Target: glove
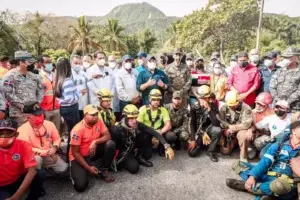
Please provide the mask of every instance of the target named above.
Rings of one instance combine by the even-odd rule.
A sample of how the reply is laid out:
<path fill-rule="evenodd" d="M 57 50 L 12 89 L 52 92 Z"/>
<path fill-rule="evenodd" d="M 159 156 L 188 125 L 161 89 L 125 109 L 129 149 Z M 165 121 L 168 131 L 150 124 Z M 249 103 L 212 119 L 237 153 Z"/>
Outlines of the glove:
<path fill-rule="evenodd" d="M 203 144 L 205 145 L 209 145 L 211 142 L 211 140 L 208 134 L 205 132 L 202 137 Z"/>
<path fill-rule="evenodd" d="M 167 159 L 172 160 L 173 160 L 175 154 L 172 148 L 170 147 L 168 147 L 165 151 L 165 155 Z"/>

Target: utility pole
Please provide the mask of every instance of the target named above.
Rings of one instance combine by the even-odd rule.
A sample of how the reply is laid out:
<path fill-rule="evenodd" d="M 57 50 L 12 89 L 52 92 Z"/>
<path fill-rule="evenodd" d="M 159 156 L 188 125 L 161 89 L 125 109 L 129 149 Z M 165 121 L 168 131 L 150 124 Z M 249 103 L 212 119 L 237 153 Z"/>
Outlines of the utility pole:
<path fill-rule="evenodd" d="M 257 32 L 256 48 L 258 51 L 259 49 L 260 41 L 260 37 L 262 25 L 263 12 L 264 6 L 264 0 L 259 0 L 260 2 L 260 9 L 259 22 Z"/>

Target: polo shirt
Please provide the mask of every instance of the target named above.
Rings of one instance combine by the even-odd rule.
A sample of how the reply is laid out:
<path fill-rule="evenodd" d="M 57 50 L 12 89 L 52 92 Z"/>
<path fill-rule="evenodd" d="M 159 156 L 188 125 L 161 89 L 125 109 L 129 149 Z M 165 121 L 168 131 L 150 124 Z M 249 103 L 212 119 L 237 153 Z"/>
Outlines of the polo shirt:
<path fill-rule="evenodd" d="M 161 111 L 160 117 L 159 115 L 158 118 L 157 118 L 158 113 L 158 109 L 154 111 L 152 110 L 150 110 L 152 121 L 157 121 L 153 124 L 155 125 L 152 127 L 152 123 L 149 118 L 149 116 L 147 110 L 147 109 L 151 109 L 150 108 L 146 106 L 142 106 L 139 110 L 139 115 L 137 119 L 139 122 L 144 124 L 155 129 L 156 130 L 161 129 L 164 123 L 165 123 L 168 121 L 170 121 L 170 117 L 168 112 L 166 108 L 162 107 L 159 107 L 159 108 Z M 155 120 L 156 118 L 158 119 L 156 120 Z"/>

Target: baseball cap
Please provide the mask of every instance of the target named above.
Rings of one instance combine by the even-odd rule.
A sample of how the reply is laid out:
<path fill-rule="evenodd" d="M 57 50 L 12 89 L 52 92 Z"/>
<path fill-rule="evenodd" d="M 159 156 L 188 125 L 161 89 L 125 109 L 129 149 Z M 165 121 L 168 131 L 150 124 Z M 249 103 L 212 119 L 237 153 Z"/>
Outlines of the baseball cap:
<path fill-rule="evenodd" d="M 203 63 L 204 61 L 203 57 L 198 57 L 196 60 L 196 62 L 201 60 Z"/>
<path fill-rule="evenodd" d="M 177 98 L 182 99 L 182 93 L 180 91 L 176 91 L 174 92 L 173 93 L 173 99 Z"/>
<path fill-rule="evenodd" d="M 277 58 L 277 54 L 274 52 L 267 52 L 264 56 L 265 60 L 266 58 L 271 59 Z"/>
<path fill-rule="evenodd" d="M 147 57 L 147 61 L 150 61 L 152 59 L 156 60 L 157 59 L 153 56 L 149 55 Z"/>
<path fill-rule="evenodd" d="M 282 57 L 286 57 L 286 58 L 294 56 L 299 56 L 300 54 L 298 49 L 297 48 L 289 47 L 291 48 L 287 48 L 282 56 Z"/>
<path fill-rule="evenodd" d="M 7 119 L 3 120 L 0 120 L 0 130 L 11 130 L 16 131 L 18 126 L 17 122 L 14 120 Z"/>
<path fill-rule="evenodd" d="M 211 56 L 210 59 L 210 61 L 214 60 L 218 60 L 219 58 L 216 56 Z"/>
<path fill-rule="evenodd" d="M 289 103 L 285 100 L 278 100 L 280 101 L 276 102 L 275 106 L 278 106 L 284 109 L 289 109 Z"/>
<path fill-rule="evenodd" d="M 147 58 L 147 54 L 144 52 L 140 52 L 136 55 L 139 57 L 143 57 Z"/>
<path fill-rule="evenodd" d="M 86 106 L 85 106 L 83 111 L 84 115 L 88 113 L 89 114 L 94 114 L 98 112 L 98 110 L 96 106 L 91 104 L 90 104 Z"/>
<path fill-rule="evenodd" d="M 36 106 L 37 104 L 37 102 L 27 102 L 29 103 L 25 103 L 24 106 L 23 112 L 26 114 L 29 114 L 37 116 L 43 114 L 44 112 L 45 111 L 41 108 Z"/>
<path fill-rule="evenodd" d="M 122 60 L 123 62 L 127 60 L 132 60 L 132 57 L 129 55 L 124 55 L 122 58 Z"/>
<path fill-rule="evenodd" d="M 212 58 L 214 56 L 218 58 L 220 57 L 220 53 L 218 52 L 213 52 L 211 56 Z"/>
<path fill-rule="evenodd" d="M 186 55 L 186 59 L 194 59 L 194 55 L 191 53 L 187 53 Z"/>

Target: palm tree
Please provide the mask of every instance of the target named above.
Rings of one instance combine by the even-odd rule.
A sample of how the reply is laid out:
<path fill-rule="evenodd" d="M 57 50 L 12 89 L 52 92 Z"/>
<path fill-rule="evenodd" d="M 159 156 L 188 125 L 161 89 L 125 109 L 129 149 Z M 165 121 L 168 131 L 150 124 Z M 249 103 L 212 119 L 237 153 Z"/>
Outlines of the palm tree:
<path fill-rule="evenodd" d="M 119 21 L 114 19 L 108 19 L 108 24 L 105 29 L 104 33 L 105 33 L 103 40 L 106 46 L 106 50 L 110 52 L 116 51 L 121 52 L 127 52 L 128 50 L 125 39 L 125 37 L 122 32 L 126 29 L 125 28 L 121 26 L 119 26 Z"/>
<path fill-rule="evenodd" d="M 70 27 L 70 28 L 73 32 L 70 42 L 68 46 L 69 51 L 76 52 L 80 51 L 83 54 L 89 53 L 91 49 L 91 48 L 98 49 L 102 50 L 102 48 L 99 44 L 94 41 L 94 37 L 92 33 L 91 35 L 92 29 L 92 28 L 91 24 L 87 21 L 85 16 L 81 16 L 80 18 L 79 16 L 77 23 L 77 27 L 71 26 Z"/>
<path fill-rule="evenodd" d="M 141 32 L 140 33 L 138 38 L 138 42 L 140 49 L 140 51 L 143 51 L 149 53 L 154 46 L 156 40 L 157 40 L 153 35 L 150 29 L 147 29 Z"/>

